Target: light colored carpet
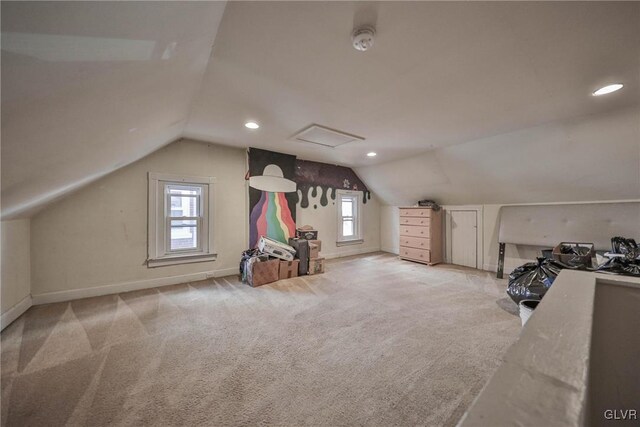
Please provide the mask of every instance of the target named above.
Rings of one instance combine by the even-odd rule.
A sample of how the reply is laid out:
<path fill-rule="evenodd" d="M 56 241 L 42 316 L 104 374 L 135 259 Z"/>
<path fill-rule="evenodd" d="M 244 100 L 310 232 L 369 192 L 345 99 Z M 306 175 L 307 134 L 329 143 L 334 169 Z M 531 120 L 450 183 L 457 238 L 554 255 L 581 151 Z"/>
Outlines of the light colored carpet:
<path fill-rule="evenodd" d="M 447 266 L 430 267 L 400 260 L 388 254 L 379 253 L 330 261 L 324 275 L 296 278 L 257 288 L 241 284 L 233 277 L 34 307 L 2 332 L 2 425 L 248 425 L 455 425 L 497 366 L 500 357 L 521 330 L 514 306 L 505 296 L 506 281 L 494 279 L 490 273 Z"/>

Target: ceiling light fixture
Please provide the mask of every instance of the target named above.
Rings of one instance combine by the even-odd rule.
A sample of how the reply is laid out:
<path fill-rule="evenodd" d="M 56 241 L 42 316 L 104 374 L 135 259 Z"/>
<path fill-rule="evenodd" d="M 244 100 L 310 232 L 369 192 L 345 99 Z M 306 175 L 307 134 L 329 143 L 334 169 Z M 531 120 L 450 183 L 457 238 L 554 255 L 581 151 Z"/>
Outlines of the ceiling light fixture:
<path fill-rule="evenodd" d="M 261 126 L 255 122 L 251 121 L 245 123 L 245 127 L 247 127 L 249 129 L 257 129 Z"/>
<path fill-rule="evenodd" d="M 374 157 L 378 154 L 375 152 L 370 152 L 366 154 L 368 155 L 366 156 L 370 157 Z"/>
<path fill-rule="evenodd" d="M 598 89 L 591 94 L 594 96 L 599 96 L 611 93 L 621 89 L 623 86 L 623 84 L 617 83 L 605 86 L 599 89 Z"/>

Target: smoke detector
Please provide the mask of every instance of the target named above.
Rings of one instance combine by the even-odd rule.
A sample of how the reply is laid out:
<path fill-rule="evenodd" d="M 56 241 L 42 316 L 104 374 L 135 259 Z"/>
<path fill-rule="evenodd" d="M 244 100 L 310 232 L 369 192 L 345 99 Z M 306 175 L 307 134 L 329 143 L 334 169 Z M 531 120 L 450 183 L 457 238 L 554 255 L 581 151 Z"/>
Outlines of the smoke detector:
<path fill-rule="evenodd" d="M 364 52 L 371 48 L 374 43 L 375 31 L 374 27 L 366 26 L 355 29 L 352 35 L 352 40 L 353 46 L 356 50 Z"/>

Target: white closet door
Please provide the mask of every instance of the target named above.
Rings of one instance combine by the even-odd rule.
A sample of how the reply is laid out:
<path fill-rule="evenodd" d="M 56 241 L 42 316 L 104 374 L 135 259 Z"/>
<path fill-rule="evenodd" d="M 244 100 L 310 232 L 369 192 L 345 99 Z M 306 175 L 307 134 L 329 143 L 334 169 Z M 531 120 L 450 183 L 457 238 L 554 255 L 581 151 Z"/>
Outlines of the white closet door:
<path fill-rule="evenodd" d="M 477 211 L 451 211 L 451 245 L 452 263 L 458 265 L 477 268 Z"/>

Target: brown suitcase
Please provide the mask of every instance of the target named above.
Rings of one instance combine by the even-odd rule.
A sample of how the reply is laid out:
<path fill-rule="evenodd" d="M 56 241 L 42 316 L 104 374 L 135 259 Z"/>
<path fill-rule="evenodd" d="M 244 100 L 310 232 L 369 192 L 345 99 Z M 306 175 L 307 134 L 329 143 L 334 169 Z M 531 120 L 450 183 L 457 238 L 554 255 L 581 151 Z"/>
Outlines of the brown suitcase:
<path fill-rule="evenodd" d="M 300 276 L 308 274 L 309 258 L 309 241 L 307 240 L 295 238 L 289 238 L 289 245 L 296 249 L 296 258 L 300 260 L 299 264 L 298 275 Z"/>

